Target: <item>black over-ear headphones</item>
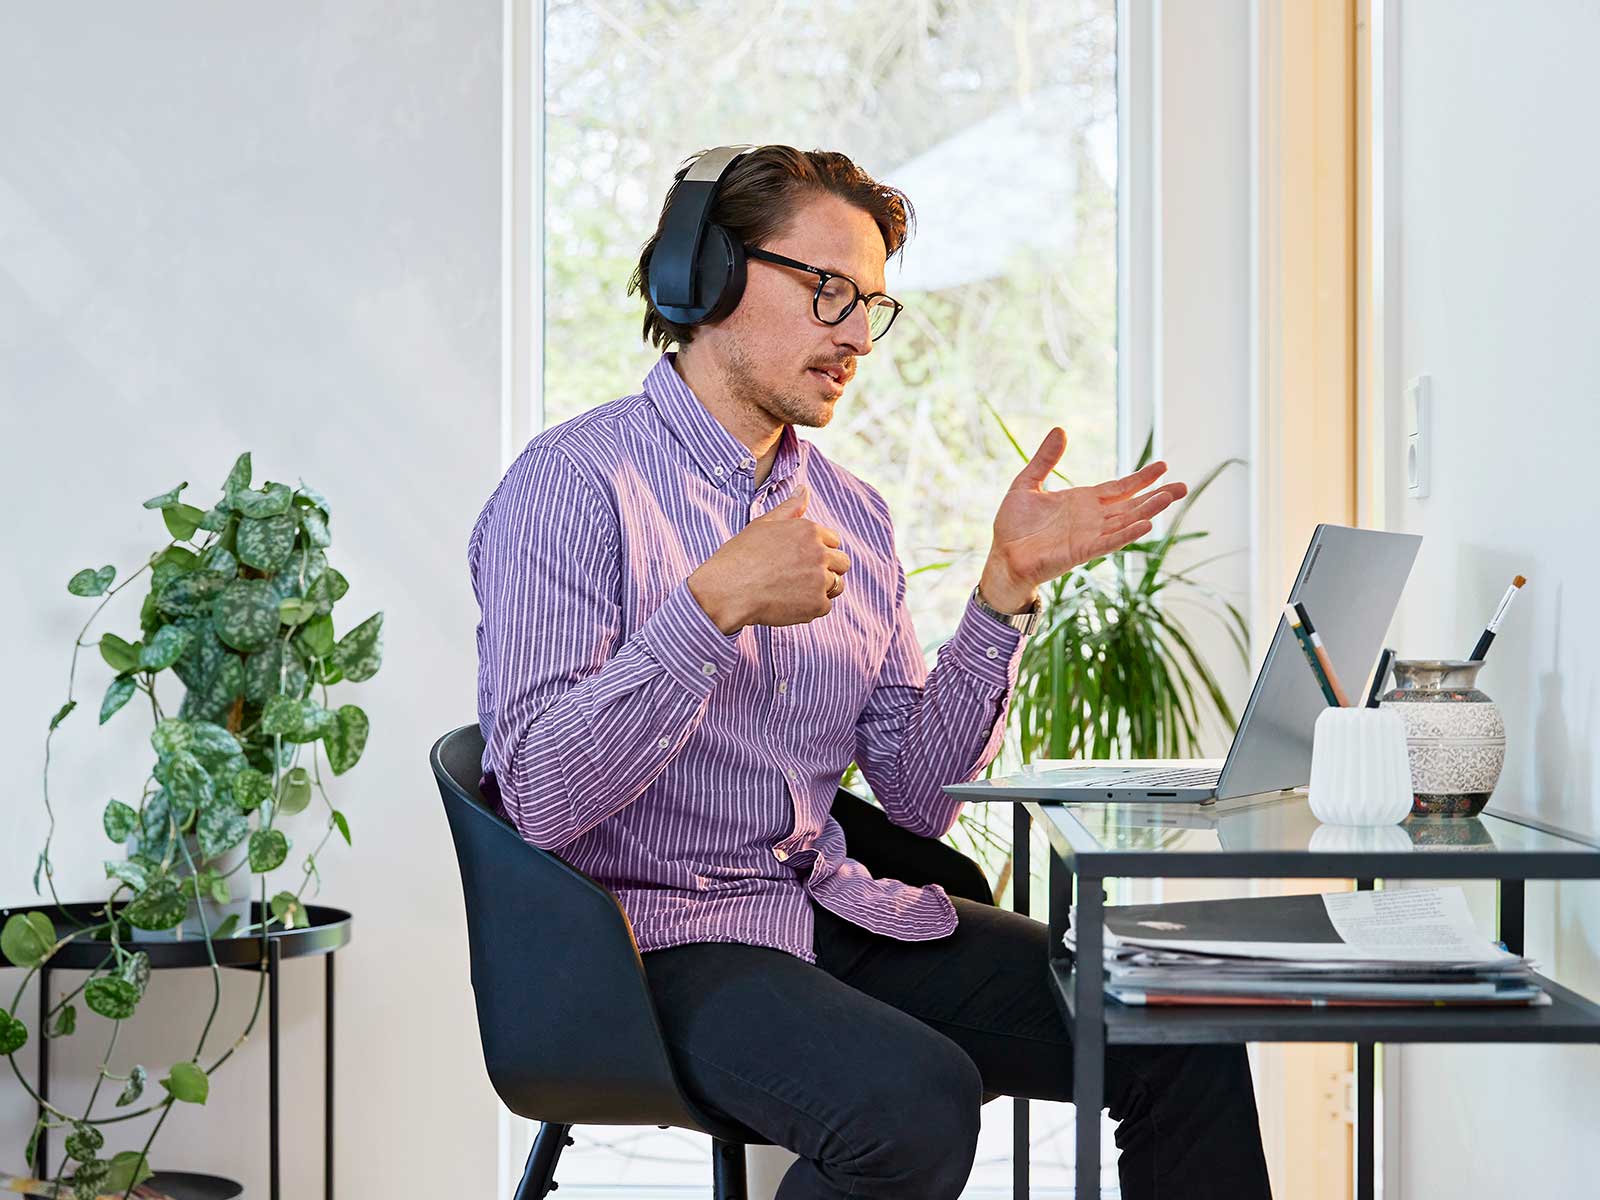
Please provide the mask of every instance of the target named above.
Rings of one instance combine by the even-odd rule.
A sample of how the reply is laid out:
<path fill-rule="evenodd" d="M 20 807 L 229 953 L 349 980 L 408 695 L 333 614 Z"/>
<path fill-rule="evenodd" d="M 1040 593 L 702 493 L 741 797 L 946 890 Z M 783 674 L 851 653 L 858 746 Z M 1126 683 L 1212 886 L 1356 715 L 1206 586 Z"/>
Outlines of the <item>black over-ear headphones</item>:
<path fill-rule="evenodd" d="M 737 161 L 753 147 L 740 145 L 715 147 L 699 155 L 676 186 L 647 267 L 649 297 L 657 312 L 670 323 L 689 326 L 716 320 L 734 311 L 746 284 L 746 258 L 743 246 L 721 226 L 709 220 L 718 185 Z"/>

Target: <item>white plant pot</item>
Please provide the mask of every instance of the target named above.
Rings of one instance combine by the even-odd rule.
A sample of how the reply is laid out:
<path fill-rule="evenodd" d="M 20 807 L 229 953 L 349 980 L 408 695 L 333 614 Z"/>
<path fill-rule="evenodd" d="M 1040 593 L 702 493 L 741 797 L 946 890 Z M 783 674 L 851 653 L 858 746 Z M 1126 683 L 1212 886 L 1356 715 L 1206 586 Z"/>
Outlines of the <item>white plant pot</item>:
<path fill-rule="evenodd" d="M 1412 794 L 1405 722 L 1391 710 L 1332 706 L 1320 713 L 1315 724 L 1309 802 L 1313 814 L 1322 822 L 1334 825 L 1362 826 L 1391 825 L 1402 820 L 1411 812 Z"/>

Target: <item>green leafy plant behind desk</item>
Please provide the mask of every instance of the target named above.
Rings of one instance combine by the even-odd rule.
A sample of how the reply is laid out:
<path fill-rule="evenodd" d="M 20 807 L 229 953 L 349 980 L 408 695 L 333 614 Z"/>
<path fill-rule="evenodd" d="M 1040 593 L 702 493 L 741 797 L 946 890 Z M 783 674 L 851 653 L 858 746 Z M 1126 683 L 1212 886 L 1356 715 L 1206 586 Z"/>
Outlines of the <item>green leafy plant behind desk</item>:
<path fill-rule="evenodd" d="M 334 833 L 350 842 L 350 824 L 326 794 L 322 765 L 338 776 L 357 765 L 369 736 L 368 716 L 355 704 L 332 705 L 329 687 L 372 679 L 382 663 L 381 612 L 336 637 L 333 612 L 349 583 L 327 560 L 332 512 L 314 488 L 271 482 L 251 487 L 251 457 L 237 458 L 215 503 L 203 510 L 182 500 L 186 482 L 143 503 L 160 514 L 170 540 L 120 585 L 113 565 L 81 570 L 66 585 L 75 597 L 102 597 L 74 642 L 66 697 L 46 732 L 43 796 L 50 827 L 32 879 L 36 894 L 49 891 L 50 905 L 10 917 L 0 932 L 0 950 L 27 974 L 0 1016 L 0 1044 L 18 1081 L 32 1094 L 40 1112 L 25 1154 L 30 1161 L 41 1129 L 64 1128 L 66 1157 L 56 1181 L 76 1197 L 128 1192 L 150 1172 L 146 1153 L 174 1103 L 205 1103 L 211 1074 L 251 1032 L 261 1008 L 265 972 L 247 1026 L 220 1053 L 206 1054 L 222 991 L 212 941 L 230 937 L 259 937 L 263 963 L 270 928 L 306 925 L 305 890 L 320 879 L 316 859 Z M 107 838 L 110 896 L 88 924 L 68 913 L 56 892 L 51 854 L 59 806 L 48 790 L 51 742 L 77 711 L 79 652 L 94 648 L 113 674 L 98 704 L 99 725 L 148 702 L 155 760 L 134 799 L 96 798 L 91 812 Z M 116 1033 L 143 998 L 151 967 L 136 934 L 204 937 L 211 960 L 211 1009 L 188 1060 L 172 1064 L 161 1079 L 162 1097 L 139 1107 L 150 1072 L 141 1064 L 113 1070 Z M 107 960 L 75 989 L 50 1005 L 40 1036 L 60 1039 L 76 1032 L 79 1003 L 114 1026 L 85 1110 L 71 1113 L 37 1095 L 15 1060 L 31 1033 L 16 1012 L 25 984 L 61 946 L 79 937 L 111 943 Z M 110 600 L 149 572 L 133 638 L 109 631 L 87 638 Z M 102 1158 L 103 1125 L 157 1113 L 143 1149 Z M 240 928 L 238 913 L 218 918 L 217 907 L 233 901 L 236 877 L 266 919 Z M 314 839 L 291 886 L 275 887 L 268 880 L 287 865 L 297 838 Z M 160 682 L 171 677 L 183 686 L 182 700 L 173 714 L 163 707 Z M 46 915 L 53 907 L 66 933 Z"/>

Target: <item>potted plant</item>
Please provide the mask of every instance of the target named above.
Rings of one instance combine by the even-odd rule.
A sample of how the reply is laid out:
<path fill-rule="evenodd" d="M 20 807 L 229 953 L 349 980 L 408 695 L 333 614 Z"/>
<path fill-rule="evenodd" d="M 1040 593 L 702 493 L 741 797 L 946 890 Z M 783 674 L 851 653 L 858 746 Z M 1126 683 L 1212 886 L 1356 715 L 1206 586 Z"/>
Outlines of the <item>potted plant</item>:
<path fill-rule="evenodd" d="M 323 762 L 337 776 L 357 765 L 369 735 L 368 716 L 355 704 L 331 705 L 329 687 L 371 679 L 381 664 L 382 613 L 375 613 L 337 638 L 332 613 L 349 584 L 327 561 L 331 518 L 328 501 L 312 487 L 270 482 L 253 489 L 250 454 L 236 460 L 215 503 L 205 510 L 181 500 L 186 482 L 143 503 L 160 514 L 171 539 L 115 588 L 113 566 L 82 569 L 66 585 L 75 597 L 103 597 L 74 641 L 66 700 L 50 719 L 46 736 L 43 798 L 50 825 L 33 877 L 35 894 L 47 887 L 51 902 L 11 916 L 0 931 L 0 952 L 27 973 L 0 1016 L 0 1049 L 40 1110 L 25 1156 L 31 1161 L 42 1129 L 64 1128 L 66 1156 L 55 1185 L 79 1197 L 130 1190 L 150 1173 L 147 1150 L 175 1102 L 205 1103 L 210 1075 L 253 1030 L 267 977 L 262 971 L 255 1005 L 241 1035 L 206 1060 L 221 989 L 213 942 L 230 937 L 259 937 L 263 964 L 271 930 L 306 925 L 305 888 L 320 881 L 316 859 L 335 832 L 349 844 L 349 824 L 324 791 Z M 106 961 L 71 992 L 50 1004 L 39 1037 L 66 1038 L 77 1028 L 77 1002 L 115 1024 L 132 1016 L 144 992 L 151 964 L 137 942 L 148 937 L 203 937 L 211 965 L 212 1006 L 189 1059 L 173 1064 L 159 1081 L 165 1095 L 137 1109 L 149 1074 L 144 1064 L 113 1070 L 114 1031 L 86 1108 L 70 1113 L 38 1096 L 14 1059 L 31 1033 L 16 1012 L 26 981 L 66 943 L 81 938 L 110 943 Z M 98 704 L 100 725 L 139 697 L 148 700 L 154 760 L 133 802 L 112 798 L 95 814 L 114 853 L 104 861 L 111 893 L 85 920 L 56 894 L 51 849 L 58 815 L 48 787 L 51 741 L 75 711 L 79 651 L 94 646 L 113 675 Z M 85 640 L 111 599 L 148 572 L 135 638 L 108 631 Z M 101 1158 L 104 1123 L 157 1114 L 143 1149 Z M 268 882 L 288 863 L 293 833 L 318 839 L 289 887 Z M 261 919 L 251 925 L 248 902 L 235 912 L 235 878 L 255 894 Z M 109 1082 L 119 1086 L 110 1112 L 97 1108 Z M 174 680 L 183 690 L 175 710 L 169 708 Z"/>

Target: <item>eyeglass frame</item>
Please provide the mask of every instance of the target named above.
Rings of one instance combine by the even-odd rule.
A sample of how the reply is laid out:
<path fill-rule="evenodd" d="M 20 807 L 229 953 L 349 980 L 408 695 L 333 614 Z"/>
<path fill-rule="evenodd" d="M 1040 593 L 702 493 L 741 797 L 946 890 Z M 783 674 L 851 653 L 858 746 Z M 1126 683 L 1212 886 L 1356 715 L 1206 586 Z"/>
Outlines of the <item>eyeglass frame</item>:
<path fill-rule="evenodd" d="M 887 333 L 905 306 L 893 297 L 883 292 L 864 293 L 857 282 L 849 276 L 838 272 L 830 271 L 747 244 L 743 248 L 746 257 L 819 275 L 819 279 L 813 294 L 813 314 L 820 323 L 831 326 L 844 323 L 858 304 L 882 298 L 894 306 L 889 322 L 880 333 L 872 334 L 870 308 L 868 314 L 869 336 L 875 341 L 881 340 Z M 845 306 L 838 317 L 830 321 L 820 315 L 820 294 L 830 279 L 841 279 L 851 284 L 856 298 Z"/>

